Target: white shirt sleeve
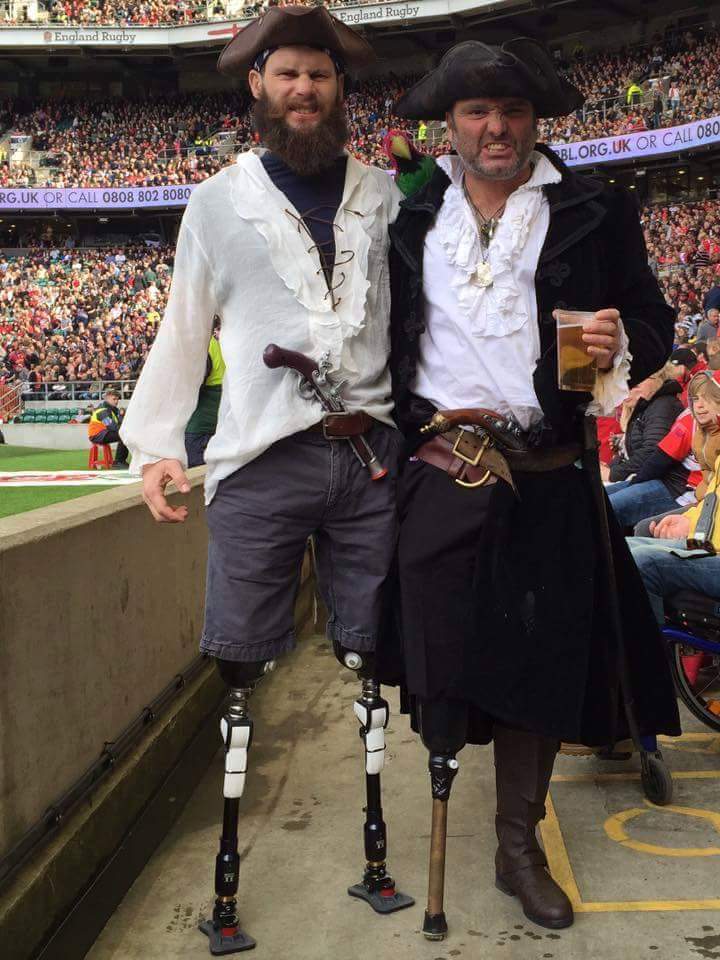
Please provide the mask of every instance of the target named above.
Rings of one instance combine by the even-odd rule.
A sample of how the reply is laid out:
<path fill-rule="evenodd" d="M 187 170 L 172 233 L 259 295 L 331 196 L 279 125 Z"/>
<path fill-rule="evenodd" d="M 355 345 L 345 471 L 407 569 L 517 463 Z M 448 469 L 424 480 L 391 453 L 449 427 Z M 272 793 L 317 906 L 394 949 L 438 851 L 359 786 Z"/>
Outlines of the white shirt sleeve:
<path fill-rule="evenodd" d="M 614 358 L 612 367 L 606 371 L 598 371 L 595 387 L 593 391 L 593 399 L 587 407 L 586 414 L 597 416 L 613 416 L 616 407 L 627 398 L 629 391 L 630 364 L 632 359 L 632 355 L 629 350 L 629 341 L 621 319 L 619 323 L 621 338 L 620 348 Z"/>
<path fill-rule="evenodd" d="M 197 404 L 198 392 L 205 374 L 207 353 L 214 317 L 218 312 L 213 286 L 211 265 L 195 231 L 188 222 L 189 205 L 182 220 L 177 242 L 173 275 L 165 313 L 130 402 L 119 434 L 132 454 L 131 474 L 140 476 L 144 465 L 168 458 L 180 461 L 184 468 L 188 465 L 184 443 L 185 427 Z"/>

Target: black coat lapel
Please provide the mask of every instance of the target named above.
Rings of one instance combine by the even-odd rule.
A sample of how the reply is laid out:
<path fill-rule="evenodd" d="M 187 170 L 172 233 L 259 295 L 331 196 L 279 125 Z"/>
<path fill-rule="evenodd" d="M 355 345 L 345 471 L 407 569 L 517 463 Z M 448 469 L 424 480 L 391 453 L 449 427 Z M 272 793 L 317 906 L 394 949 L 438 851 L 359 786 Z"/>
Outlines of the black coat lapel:
<path fill-rule="evenodd" d="M 600 225 L 606 214 L 605 206 L 597 200 L 603 190 L 602 182 L 594 178 L 585 177 L 580 178 L 561 162 L 553 152 L 543 144 L 537 144 L 536 149 L 545 156 L 562 174 L 563 179 L 559 183 L 549 184 L 544 188 L 549 204 L 550 221 L 548 230 L 539 260 L 539 268 L 556 258 L 581 240 Z"/>

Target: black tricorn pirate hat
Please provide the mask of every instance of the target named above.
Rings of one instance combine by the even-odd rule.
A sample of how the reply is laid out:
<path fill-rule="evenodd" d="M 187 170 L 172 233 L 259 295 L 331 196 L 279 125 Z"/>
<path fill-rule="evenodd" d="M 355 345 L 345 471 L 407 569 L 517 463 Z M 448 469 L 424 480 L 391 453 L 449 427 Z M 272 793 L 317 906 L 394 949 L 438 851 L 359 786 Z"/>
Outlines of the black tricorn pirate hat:
<path fill-rule="evenodd" d="M 223 48 L 217 63 L 217 70 L 224 75 L 236 75 L 246 79 L 258 56 L 268 49 L 286 45 L 299 45 L 315 47 L 328 50 L 347 67 L 354 69 L 364 66 L 377 59 L 373 49 L 366 40 L 336 17 L 332 16 L 324 6 L 312 7 L 290 5 L 281 7 L 273 6 L 244 28 Z"/>
<path fill-rule="evenodd" d="M 531 101 L 538 117 L 558 117 L 572 112 L 582 105 L 584 97 L 576 87 L 558 75 L 547 48 L 533 39 L 520 37 L 507 41 L 498 47 L 473 40 L 460 42 L 446 52 L 437 67 L 409 89 L 395 104 L 394 112 L 397 116 L 411 119 L 442 120 L 456 101 L 480 96 L 497 97 L 518 97 Z"/>

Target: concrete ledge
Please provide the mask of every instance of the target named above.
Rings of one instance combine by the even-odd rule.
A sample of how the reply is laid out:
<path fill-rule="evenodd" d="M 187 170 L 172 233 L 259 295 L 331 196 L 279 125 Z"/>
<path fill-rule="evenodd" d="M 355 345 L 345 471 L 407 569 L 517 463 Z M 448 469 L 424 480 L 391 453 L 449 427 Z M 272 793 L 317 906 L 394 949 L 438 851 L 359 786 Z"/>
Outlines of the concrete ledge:
<path fill-rule="evenodd" d="M 17 446 L 23 446 L 47 449 L 70 450 L 89 448 L 89 443 L 87 431 L 87 424 L 20 424 L 11 423 L 2 425 L 2 430 L 7 444 Z M 79 403 L 74 406 L 83 406 Z"/>
<path fill-rule="evenodd" d="M 4 597 L 0 609 L 0 726 L 2 730 L 0 776 L 0 856 L 4 855 L 58 797 L 95 761 L 104 742 L 112 741 L 197 654 L 203 612 L 207 540 L 202 487 L 204 467 L 190 472 L 191 493 L 173 498 L 188 503 L 189 515 L 184 525 L 156 525 L 143 504 L 140 485 L 107 491 L 0 520 L 0 581 Z"/>
<path fill-rule="evenodd" d="M 5 960 L 28 960 L 38 954 L 99 876 L 137 822 L 147 804 L 170 774 L 185 750 L 208 719 L 212 719 L 213 737 L 208 738 L 202 755 L 195 758 L 200 776 L 218 748 L 218 735 L 214 719 L 224 694 L 225 687 L 209 661 L 202 674 L 180 698 L 165 718 L 95 791 L 91 799 L 66 820 L 60 832 L 40 854 L 17 875 L 7 892 L 0 900 L 0 955 Z M 69 958 L 82 957 L 115 907 L 106 897 L 106 908 L 85 919 L 82 926 L 90 937 L 83 949 L 75 934 L 74 945 L 60 955 Z M 114 877 L 124 887 L 115 900 L 119 901 L 164 834 L 160 832 L 146 848 L 146 856 L 135 871 Z M 168 830 L 184 805 L 176 800 L 166 806 L 165 826 Z M 197 780 L 188 784 L 188 796 Z"/>
<path fill-rule="evenodd" d="M 149 519 L 137 486 L 111 490 L 0 521 L 0 581 L 3 585 L 3 603 L 0 607 L 0 727 L 4 730 L 0 744 L 0 855 L 6 853 L 56 799 L 76 781 L 98 757 L 104 742 L 113 740 L 196 655 L 203 607 L 206 539 L 202 490 L 204 467 L 189 471 L 192 493 L 171 499 L 188 503 L 190 516 L 184 525 L 157 525 Z M 21 868 L 0 898 L 0 956 L 5 960 L 39 957 L 69 960 L 81 957 L 169 828 L 219 745 L 217 714 L 225 690 L 210 661 L 83 804 L 68 816 L 57 835 Z M 306 556 L 296 610 L 299 631 L 309 621 L 314 606 L 310 562 Z"/>

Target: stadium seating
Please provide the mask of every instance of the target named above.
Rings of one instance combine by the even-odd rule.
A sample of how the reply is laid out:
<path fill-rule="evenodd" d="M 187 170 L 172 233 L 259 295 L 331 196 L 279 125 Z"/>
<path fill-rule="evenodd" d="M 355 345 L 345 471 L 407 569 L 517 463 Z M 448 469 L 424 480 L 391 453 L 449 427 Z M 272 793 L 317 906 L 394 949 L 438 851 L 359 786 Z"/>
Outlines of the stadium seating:
<path fill-rule="evenodd" d="M 185 94 L 147 99 L 84 100 L 55 99 L 36 104 L 30 113 L 11 100 L 0 106 L 0 129 L 31 135 L 36 156 L 32 164 L 10 165 L 0 157 L 0 186 L 151 186 L 200 182 L 234 159 L 235 153 L 254 144 L 248 97 L 233 93 Z M 708 32 L 698 37 L 691 33 L 655 38 L 638 49 L 590 54 L 578 49 L 563 65 L 568 76 L 588 97 L 585 109 L 560 120 L 539 121 L 540 136 L 547 142 L 567 142 L 672 125 L 720 114 L 720 62 L 715 55 L 717 36 Z M 388 167 L 381 143 L 389 126 L 409 126 L 392 117 L 392 103 L 416 77 L 408 75 L 364 82 L 349 96 L 348 111 L 351 122 L 351 151 L 364 161 Z M 632 81 L 639 81 L 643 92 L 629 104 L 627 91 Z M 442 142 L 433 152 L 444 152 L 448 146 Z"/>
<path fill-rule="evenodd" d="M 57 396 L 69 395 L 68 383 L 79 384 L 72 397 L 95 402 L 101 395 L 103 381 L 136 380 L 164 311 L 171 281 L 172 247 L 156 240 L 153 247 L 129 243 L 100 249 L 76 250 L 66 244 L 62 219 L 20 228 L 19 243 L 29 247 L 27 256 L 0 258 L 0 380 L 16 378 L 24 368 L 32 373 L 25 399 L 43 398 L 34 385 L 54 384 Z M 230 136 L 238 150 L 253 143 L 246 99 L 236 94 L 180 94 L 148 100 L 96 101 L 47 100 L 28 113 L 12 100 L 0 101 L 0 128 L 29 133 L 56 166 L 11 166 L 0 156 L 0 186 L 34 180 L 59 185 L 184 182 L 204 179 L 234 157 L 218 155 L 212 142 L 218 133 Z M 545 139 L 569 139 L 612 133 L 629 115 L 617 105 L 629 79 L 636 79 L 649 90 L 653 78 L 661 79 L 659 116 L 657 98 L 632 105 L 631 114 L 649 124 L 676 122 L 708 113 L 720 113 L 717 96 L 720 62 L 713 54 L 716 37 L 687 34 L 653 38 L 644 48 L 597 54 L 577 50 L 564 67 L 587 95 L 591 111 L 558 121 L 540 122 Z M 720 265 L 720 203 L 714 199 L 646 208 L 643 214 L 649 257 L 670 303 L 686 315 L 698 315 L 706 292 L 717 284 Z M 352 149 L 363 161 L 387 167 L 382 141 L 389 126 L 398 124 L 391 116 L 392 104 L 414 76 L 370 81 L 359 85 L 347 100 Z M 679 107 L 669 102 L 666 79 L 681 75 Z M 25 413 L 23 422 L 64 422 L 59 415 Z M 442 137 L 433 147 L 435 154 L 447 149 Z"/>
<path fill-rule="evenodd" d="M 201 23 L 220 19 L 253 17 L 268 5 L 267 0 L 247 0 L 243 3 L 232 3 L 225 0 L 215 0 L 211 4 L 194 0 L 159 0 L 139 3 L 127 3 L 120 0 L 46 0 L 40 0 L 37 19 L 33 21 L 31 12 L 26 13 L 27 19 L 20 21 L 12 15 L 10 7 L 0 7 L 0 25 L 10 25 L 31 22 L 63 26 L 111 26 L 124 25 L 147 26 L 176 26 L 191 23 Z M 389 0 L 333 0 L 324 5 L 332 7 L 371 2 L 376 3 L 389 2 Z M 315 5 L 322 0 L 292 0 L 295 5 Z"/>
<path fill-rule="evenodd" d="M 26 257 L 0 258 L 0 272 L 26 281 L 10 300 L 6 297 L 11 287 L 0 283 L 0 377 L 13 378 L 24 366 L 43 383 L 53 383 L 61 377 L 67 382 L 81 383 L 87 390 L 78 390 L 81 399 L 98 400 L 104 380 L 134 380 L 138 375 L 166 305 L 171 277 L 172 248 L 164 245 L 153 248 L 127 247 L 124 252 L 91 249 L 64 252 L 36 248 Z M 657 272 L 669 303 L 683 311 L 697 314 L 707 291 L 720 282 L 720 201 L 706 200 L 688 204 L 647 207 L 642 213 L 651 265 Z M 80 411 L 76 408 L 66 411 L 26 411 L 27 422 L 61 422 L 61 415 L 69 420 Z M 108 321 L 90 320 L 87 313 L 98 313 L 109 296 L 123 288 L 124 292 L 113 308 L 114 316 Z M 67 283 L 67 276 L 79 276 L 84 290 L 82 305 Z M 50 309 L 61 305 L 62 312 Z"/>

